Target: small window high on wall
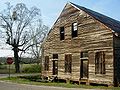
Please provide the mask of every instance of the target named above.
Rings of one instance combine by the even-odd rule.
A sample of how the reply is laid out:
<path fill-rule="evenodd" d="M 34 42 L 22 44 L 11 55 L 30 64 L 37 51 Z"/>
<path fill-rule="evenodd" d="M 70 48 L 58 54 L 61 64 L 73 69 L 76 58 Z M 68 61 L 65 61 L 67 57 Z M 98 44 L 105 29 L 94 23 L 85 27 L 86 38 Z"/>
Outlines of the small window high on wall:
<path fill-rule="evenodd" d="M 53 59 L 58 59 L 58 54 L 53 54 Z"/>
<path fill-rule="evenodd" d="M 101 52 L 96 52 L 95 55 L 95 74 L 105 74 L 106 73 L 105 70 L 105 54 L 102 50 Z"/>
<path fill-rule="evenodd" d="M 79 36 L 78 35 L 78 29 L 76 21 L 75 23 L 72 23 L 72 38 Z"/>
<path fill-rule="evenodd" d="M 64 37 L 65 30 L 64 32 L 64 27 L 60 27 L 60 40 L 64 40 L 65 36 Z"/>

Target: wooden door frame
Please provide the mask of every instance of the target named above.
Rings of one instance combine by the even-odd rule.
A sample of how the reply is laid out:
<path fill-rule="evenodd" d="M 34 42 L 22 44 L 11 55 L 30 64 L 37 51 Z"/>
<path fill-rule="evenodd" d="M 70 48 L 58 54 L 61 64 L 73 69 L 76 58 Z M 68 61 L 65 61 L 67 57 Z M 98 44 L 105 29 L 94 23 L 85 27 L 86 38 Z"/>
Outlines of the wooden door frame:
<path fill-rule="evenodd" d="M 52 71 L 52 75 L 58 75 L 58 60 L 52 60 L 52 63 L 53 66 Z M 55 62 L 57 62 L 57 72 L 57 74 L 55 70 L 56 70 L 55 68 L 56 66 L 54 65 L 53 64 L 55 64 Z"/>
<path fill-rule="evenodd" d="M 89 64 L 88 59 L 80 59 L 80 63 L 81 61 L 80 66 L 80 79 L 88 79 L 89 77 Z M 82 69 L 83 65 L 83 62 L 86 61 L 87 61 L 87 77 L 86 78 L 84 77 L 82 71 L 83 73 L 83 67 Z"/>

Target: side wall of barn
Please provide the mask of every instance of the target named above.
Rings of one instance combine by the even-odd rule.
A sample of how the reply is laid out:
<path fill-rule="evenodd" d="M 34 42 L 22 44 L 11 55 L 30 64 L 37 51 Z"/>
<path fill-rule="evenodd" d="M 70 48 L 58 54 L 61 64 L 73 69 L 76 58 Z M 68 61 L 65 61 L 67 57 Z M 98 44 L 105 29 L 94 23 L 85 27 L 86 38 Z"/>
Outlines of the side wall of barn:
<path fill-rule="evenodd" d="M 46 75 L 52 75 L 53 64 L 52 63 L 53 58 L 53 54 L 58 54 L 58 76 L 59 78 L 75 80 L 79 81 L 80 77 L 80 70 L 81 60 L 80 58 L 81 52 L 87 51 L 88 53 L 88 75 L 87 82 L 109 84 L 113 84 L 113 35 L 109 28 L 108 28 L 104 25 L 92 17 L 81 10 L 79 10 L 70 5 L 67 5 L 62 12 L 60 16 L 57 20 L 50 32 L 44 44 L 44 56 L 49 56 L 49 71 L 44 71 L 43 69 L 43 74 Z M 105 53 L 105 74 L 95 74 L 95 53 L 102 51 Z M 65 73 L 65 55 L 68 55 L 66 54 L 71 54 L 72 56 L 72 72 L 70 73 Z M 78 37 L 72 38 L 71 35 L 71 26 L 73 22 L 77 22 L 78 26 Z M 64 25 L 65 31 L 65 38 L 64 40 L 60 40 L 60 27 L 63 27 Z"/>
<path fill-rule="evenodd" d="M 120 86 L 120 38 L 119 33 L 115 33 L 114 36 L 114 86 Z"/>

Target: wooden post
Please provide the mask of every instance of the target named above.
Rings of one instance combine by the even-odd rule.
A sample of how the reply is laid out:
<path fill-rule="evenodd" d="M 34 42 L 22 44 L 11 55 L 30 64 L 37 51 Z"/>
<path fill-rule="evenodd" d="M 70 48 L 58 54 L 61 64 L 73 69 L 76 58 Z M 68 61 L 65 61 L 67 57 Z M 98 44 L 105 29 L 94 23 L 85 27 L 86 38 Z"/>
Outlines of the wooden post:
<path fill-rule="evenodd" d="M 9 80 L 10 78 L 10 63 L 9 65 Z"/>

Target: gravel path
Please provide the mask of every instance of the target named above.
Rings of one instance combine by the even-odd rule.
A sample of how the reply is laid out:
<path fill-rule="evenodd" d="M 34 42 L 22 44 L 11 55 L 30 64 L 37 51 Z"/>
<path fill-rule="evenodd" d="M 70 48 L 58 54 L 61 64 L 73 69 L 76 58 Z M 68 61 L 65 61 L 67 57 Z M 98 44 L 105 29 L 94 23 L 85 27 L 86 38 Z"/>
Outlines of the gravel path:
<path fill-rule="evenodd" d="M 16 83 L 11 83 L 11 82 L 4 82 L 4 81 L 0 81 L 0 90 L 99 90 L 99 89 L 82 89 L 82 88 L 63 88 L 63 87 L 53 87 L 53 86 L 36 86 L 36 85 L 25 85 L 25 84 L 16 84 Z M 101 89 L 100 90 L 101 90 Z"/>

